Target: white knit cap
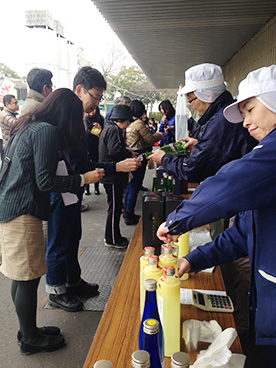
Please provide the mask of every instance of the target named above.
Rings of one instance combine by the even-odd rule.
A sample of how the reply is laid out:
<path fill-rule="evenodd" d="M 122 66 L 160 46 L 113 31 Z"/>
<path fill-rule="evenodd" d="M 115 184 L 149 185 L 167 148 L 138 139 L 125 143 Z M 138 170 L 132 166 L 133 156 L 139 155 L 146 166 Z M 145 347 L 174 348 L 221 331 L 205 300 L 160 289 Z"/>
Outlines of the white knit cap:
<path fill-rule="evenodd" d="M 228 106 L 224 110 L 224 115 L 227 120 L 232 123 L 239 123 L 243 121 L 242 115 L 239 109 L 239 104 L 243 101 L 248 99 L 252 97 L 256 97 L 260 102 L 270 110 L 276 114 L 276 65 L 272 65 L 268 67 L 263 67 L 249 73 L 245 79 L 240 82 L 239 87 L 239 93 L 236 102 Z"/>
<path fill-rule="evenodd" d="M 220 95 L 225 91 L 226 87 L 224 83 L 224 78 L 223 73 L 221 67 L 215 64 L 208 63 L 204 63 L 192 67 L 186 70 L 185 75 L 185 86 L 178 92 L 181 94 L 186 94 L 192 92 L 202 101 L 211 103 Z"/>

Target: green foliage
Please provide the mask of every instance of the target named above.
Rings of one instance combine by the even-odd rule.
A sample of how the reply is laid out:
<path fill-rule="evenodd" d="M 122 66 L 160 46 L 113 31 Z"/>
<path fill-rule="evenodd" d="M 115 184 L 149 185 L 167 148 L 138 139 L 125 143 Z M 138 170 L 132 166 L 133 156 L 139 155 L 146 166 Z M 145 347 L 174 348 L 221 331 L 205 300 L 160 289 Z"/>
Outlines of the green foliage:
<path fill-rule="evenodd" d="M 18 74 L 13 70 L 9 68 L 9 67 L 2 63 L 0 63 L 0 75 L 2 74 L 7 77 L 16 78 L 20 78 Z"/>
<path fill-rule="evenodd" d="M 154 116 L 157 123 L 158 122 L 160 123 L 162 117 L 162 113 L 160 112 L 149 112 L 148 116 L 150 120 L 151 116 Z"/>
<path fill-rule="evenodd" d="M 136 66 L 132 66 L 130 67 L 122 67 L 117 75 L 110 75 L 106 77 L 108 85 L 107 90 L 107 96 L 109 100 L 114 100 L 114 97 L 117 91 L 122 95 L 126 95 L 132 99 L 137 99 L 142 101 L 146 105 L 150 105 L 150 110 L 155 101 L 160 102 L 165 99 L 170 99 L 173 105 L 176 103 L 176 90 L 159 90 L 155 88 L 140 68 Z"/>
<path fill-rule="evenodd" d="M 108 98 L 114 100 L 115 94 L 118 90 L 120 94 L 125 95 L 133 99 L 138 97 L 135 96 L 137 87 L 141 85 L 145 82 L 146 78 L 143 72 L 137 66 L 132 66 L 128 68 L 123 66 L 120 71 L 117 75 L 108 76 L 107 79 L 108 86 L 107 91 Z"/>

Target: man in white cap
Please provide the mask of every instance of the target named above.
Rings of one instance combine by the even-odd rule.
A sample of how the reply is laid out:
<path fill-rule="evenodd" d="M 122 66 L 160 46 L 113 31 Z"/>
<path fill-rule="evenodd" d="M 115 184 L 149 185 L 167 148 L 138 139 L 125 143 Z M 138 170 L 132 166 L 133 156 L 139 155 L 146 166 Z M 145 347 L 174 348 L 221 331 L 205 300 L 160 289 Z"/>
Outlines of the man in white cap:
<path fill-rule="evenodd" d="M 223 109 L 235 101 L 232 96 L 226 89 L 223 73 L 221 67 L 215 64 L 204 63 L 189 68 L 185 73 L 185 84 L 180 93 L 185 94 L 187 101 L 200 116 L 199 122 L 193 121 L 192 136 L 184 139 L 188 142 L 186 146 L 191 148 L 190 156 L 185 158 L 179 158 L 173 155 L 170 155 L 161 150 L 157 150 L 150 158 L 162 165 L 169 174 L 178 177 L 178 179 L 190 182 L 201 182 L 210 176 L 215 175 L 218 170 L 225 164 L 235 159 L 240 158 L 255 146 L 257 142 L 249 136 L 248 132 L 243 128 L 242 123 L 236 125 L 234 130 L 223 115 Z M 213 238 L 224 229 L 217 231 L 213 230 Z"/>
<path fill-rule="evenodd" d="M 181 89 L 181 93 L 186 95 L 187 101 L 200 116 L 199 122 L 193 121 L 191 131 L 192 136 L 185 139 L 188 143 L 185 145 L 190 146 L 191 150 L 190 156 L 185 158 L 179 158 L 176 156 L 167 154 L 161 150 L 156 151 L 150 158 L 161 164 L 169 174 L 178 177 L 178 179 L 190 182 L 201 182 L 207 178 L 214 175 L 222 166 L 231 161 L 240 158 L 250 151 L 258 143 L 248 133 L 241 122 L 233 127 L 223 115 L 223 109 L 234 102 L 232 95 L 226 89 L 223 73 L 221 67 L 215 64 L 208 63 L 204 63 L 189 68 L 185 73 L 185 86 Z M 235 305 L 235 319 L 239 333 L 240 332 L 246 333 L 248 328 L 247 305 L 247 293 L 249 286 L 249 276 L 250 268 L 248 258 L 221 267 L 228 291 L 232 289 L 234 283 L 237 302 Z M 212 240 L 229 226 L 229 219 L 222 218 L 210 225 Z M 229 284 L 227 276 L 230 270 L 234 274 Z M 215 198 L 217 194 L 212 193 Z"/>
<path fill-rule="evenodd" d="M 168 234 L 175 235 L 174 240 L 181 234 L 204 224 L 224 217 L 228 218 L 236 214 L 233 226 L 222 234 L 218 235 L 214 241 L 198 248 L 185 257 L 179 260 L 179 276 L 186 272 L 194 272 L 235 259 L 249 255 L 251 270 L 249 301 L 250 333 L 255 334 L 255 344 L 263 346 L 263 357 L 264 367 L 274 367 L 276 359 L 276 259 L 275 255 L 276 221 L 276 128 L 276 65 L 272 65 L 251 72 L 239 85 L 239 93 L 237 101 L 224 109 L 224 115 L 232 124 L 233 128 L 243 120 L 243 125 L 259 143 L 251 152 L 241 158 L 226 165 L 218 171 L 216 175 L 205 180 L 195 191 L 191 198 L 187 201 L 183 201 L 179 207 L 167 217 L 167 222 L 160 225 L 157 234 L 160 239 L 165 242 L 170 241 Z"/>

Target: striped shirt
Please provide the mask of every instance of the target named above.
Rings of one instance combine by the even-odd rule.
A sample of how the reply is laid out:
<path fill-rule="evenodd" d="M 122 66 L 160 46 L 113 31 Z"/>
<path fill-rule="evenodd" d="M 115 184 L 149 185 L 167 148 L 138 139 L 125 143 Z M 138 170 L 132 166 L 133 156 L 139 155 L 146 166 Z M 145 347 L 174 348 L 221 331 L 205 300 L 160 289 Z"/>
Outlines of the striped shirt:
<path fill-rule="evenodd" d="M 19 216 L 27 214 L 34 216 L 43 220 L 48 220 L 50 213 L 50 203 L 49 192 L 68 192 L 77 193 L 80 187 L 81 179 L 80 175 L 60 176 L 55 176 L 58 160 L 59 138 L 59 132 L 57 128 L 47 123 L 36 123 L 30 126 L 23 131 L 18 139 L 12 160 L 0 186 L 0 222 L 7 222 Z M 8 143 L 5 155 L 8 156 L 15 136 L 12 136 Z"/>

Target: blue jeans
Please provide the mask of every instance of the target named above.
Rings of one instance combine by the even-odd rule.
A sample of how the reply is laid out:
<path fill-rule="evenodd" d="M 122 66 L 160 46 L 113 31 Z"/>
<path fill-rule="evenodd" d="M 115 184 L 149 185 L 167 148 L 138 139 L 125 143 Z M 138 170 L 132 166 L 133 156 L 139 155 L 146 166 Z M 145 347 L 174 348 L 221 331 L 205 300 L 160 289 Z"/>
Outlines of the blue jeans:
<path fill-rule="evenodd" d="M 66 292 L 66 286 L 73 286 L 78 284 L 80 280 L 80 276 L 81 272 L 78 257 L 79 242 L 81 238 L 81 197 L 76 204 L 73 204 L 65 207 L 60 193 L 51 193 L 51 216 L 48 222 L 46 253 L 46 257 L 48 272 L 46 275 L 46 291 L 50 293 L 62 294 Z"/>
<path fill-rule="evenodd" d="M 128 184 L 125 192 L 124 205 L 124 211 L 133 213 L 135 208 L 137 197 L 145 175 L 147 160 L 144 160 L 141 165 L 136 171 L 132 172 L 133 177 L 131 181 Z"/>

